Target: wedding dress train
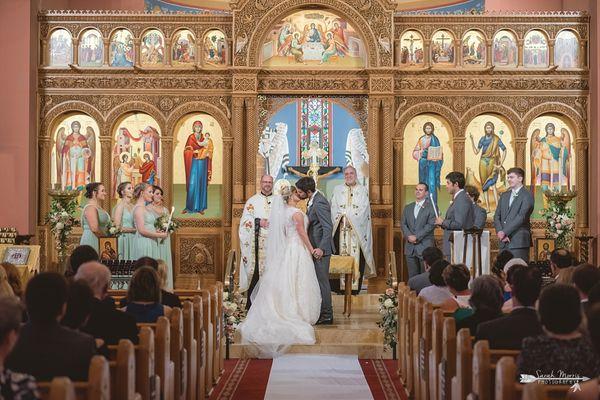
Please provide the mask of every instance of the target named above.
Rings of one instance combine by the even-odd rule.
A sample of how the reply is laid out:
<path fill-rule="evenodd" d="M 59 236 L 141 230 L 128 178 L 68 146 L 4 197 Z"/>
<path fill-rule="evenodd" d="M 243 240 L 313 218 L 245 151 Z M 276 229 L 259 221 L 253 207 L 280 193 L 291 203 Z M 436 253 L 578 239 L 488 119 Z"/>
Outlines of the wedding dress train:
<path fill-rule="evenodd" d="M 273 201 L 269 222 L 269 231 L 266 248 L 267 254 L 265 270 L 252 294 L 252 305 L 245 320 L 239 327 L 243 344 L 251 344 L 259 350 L 257 356 L 262 358 L 275 357 L 285 351 L 287 347 L 296 344 L 315 344 L 315 336 L 313 324 L 317 321 L 320 313 L 321 296 L 312 256 L 298 234 L 292 217 L 296 213 L 302 213 L 299 209 L 285 205 L 280 195 L 276 197 Z M 305 230 L 308 223 L 307 217 L 303 214 Z"/>

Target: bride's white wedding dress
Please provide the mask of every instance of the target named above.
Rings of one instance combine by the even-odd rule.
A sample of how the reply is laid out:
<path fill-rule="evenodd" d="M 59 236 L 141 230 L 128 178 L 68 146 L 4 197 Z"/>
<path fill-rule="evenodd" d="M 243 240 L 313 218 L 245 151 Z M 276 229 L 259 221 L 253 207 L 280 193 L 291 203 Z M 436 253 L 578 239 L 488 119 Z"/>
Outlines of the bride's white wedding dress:
<path fill-rule="evenodd" d="M 274 357 L 285 351 L 288 346 L 295 344 L 315 344 L 314 324 L 320 315 L 321 296 L 312 256 L 301 240 L 292 218 L 294 214 L 301 213 L 304 220 L 304 229 L 308 224 L 308 218 L 299 209 L 285 205 L 280 195 L 275 197 L 269 218 L 269 230 L 266 247 L 267 255 L 265 270 L 252 294 L 252 305 L 245 320 L 239 327 L 243 344 L 254 344 L 259 350 L 258 357 Z"/>

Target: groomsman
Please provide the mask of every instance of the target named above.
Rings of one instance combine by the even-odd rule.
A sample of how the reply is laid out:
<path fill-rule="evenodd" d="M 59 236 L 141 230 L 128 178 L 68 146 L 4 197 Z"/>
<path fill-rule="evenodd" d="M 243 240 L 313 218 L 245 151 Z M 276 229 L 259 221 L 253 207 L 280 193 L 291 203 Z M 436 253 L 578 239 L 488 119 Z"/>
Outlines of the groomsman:
<path fill-rule="evenodd" d="M 435 224 L 439 226 L 444 230 L 443 243 L 443 252 L 446 259 L 451 260 L 451 240 L 454 231 L 460 231 L 472 228 L 474 223 L 473 206 L 473 202 L 468 196 L 464 189 L 465 185 L 465 176 L 461 172 L 453 171 L 446 176 L 446 186 L 448 193 L 452 196 L 453 200 L 446 213 L 445 219 L 438 217 Z"/>
<path fill-rule="evenodd" d="M 435 246 L 434 238 L 435 220 L 435 212 L 429 197 L 429 189 L 427 183 L 419 183 L 415 188 L 415 197 L 416 201 L 405 206 L 402 216 L 401 226 L 405 242 L 404 247 L 404 253 L 406 260 L 409 278 L 425 272 L 425 268 L 422 255 L 424 249 Z"/>
<path fill-rule="evenodd" d="M 531 236 L 530 217 L 534 208 L 534 199 L 531 193 L 523 186 L 524 174 L 524 170 L 515 166 L 507 171 L 507 180 L 509 185 L 509 189 L 501 195 L 494 216 L 494 224 L 499 241 L 499 251 L 507 249 L 511 251 L 515 258 L 521 258 L 527 262 L 529 261 L 529 252 L 532 242 Z"/>
<path fill-rule="evenodd" d="M 479 229 L 484 229 L 487 217 L 487 212 L 484 208 L 479 205 L 479 197 L 480 195 L 478 190 L 475 186 L 466 185 L 465 190 L 473 203 L 474 218 L 474 222 L 473 227 Z"/>

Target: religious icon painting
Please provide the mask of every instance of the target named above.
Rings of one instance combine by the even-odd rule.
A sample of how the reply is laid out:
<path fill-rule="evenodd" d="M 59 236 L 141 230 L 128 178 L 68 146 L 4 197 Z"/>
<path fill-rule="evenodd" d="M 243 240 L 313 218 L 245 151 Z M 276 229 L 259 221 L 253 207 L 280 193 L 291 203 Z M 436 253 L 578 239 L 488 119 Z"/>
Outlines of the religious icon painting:
<path fill-rule="evenodd" d="M 165 55 L 164 36 L 160 30 L 152 29 L 145 32 L 142 38 L 140 48 L 140 62 L 142 66 L 162 66 L 164 63 Z"/>
<path fill-rule="evenodd" d="M 67 115 L 59 121 L 53 129 L 53 141 L 51 149 L 51 184 L 53 188 L 65 190 L 83 190 L 87 184 L 99 180 L 101 163 L 100 154 L 99 129 L 95 120 L 86 114 L 77 113 Z"/>
<path fill-rule="evenodd" d="M 173 203 L 175 207 L 175 215 L 179 218 L 219 218 L 222 214 L 223 156 L 223 139 L 222 128 L 214 117 L 205 113 L 191 113 L 181 118 L 176 125 L 174 131 L 175 138 L 173 160 Z"/>
<path fill-rule="evenodd" d="M 362 39 L 352 25 L 343 18 L 324 10 L 305 10 L 291 14 L 271 28 L 270 32 L 263 44 L 260 56 L 262 66 L 269 67 L 317 67 L 321 68 L 332 67 L 342 67 L 357 68 L 366 66 L 366 49 Z M 389 46 L 388 42 L 382 41 L 382 46 Z"/>
<path fill-rule="evenodd" d="M 555 249 L 556 245 L 555 239 L 549 238 L 536 238 L 536 243 L 535 249 L 536 261 L 543 262 L 550 261 L 550 257 L 552 253 Z"/>
<path fill-rule="evenodd" d="M 118 246 L 118 242 L 117 237 L 99 237 L 100 260 L 119 260 Z"/>
<path fill-rule="evenodd" d="M 462 42 L 462 61 L 464 67 L 482 67 L 486 65 L 486 42 L 482 33 L 475 30 L 470 30 L 464 34 Z"/>
<path fill-rule="evenodd" d="M 578 38 L 574 32 L 570 30 L 563 30 L 556 36 L 554 49 L 555 55 L 554 60 L 559 69 L 574 69 L 580 67 L 579 54 L 579 42 Z"/>
<path fill-rule="evenodd" d="M 49 51 L 49 66 L 67 66 L 73 62 L 73 56 L 72 39 L 70 33 L 65 29 L 55 29 L 50 36 Z"/>
<path fill-rule="evenodd" d="M 532 30 L 525 36 L 524 45 L 523 66 L 530 68 L 546 68 L 549 64 L 549 55 L 548 44 L 546 36 L 542 31 L 536 30 Z"/>
<path fill-rule="evenodd" d="M 172 46 L 172 63 L 174 66 L 181 65 L 189 65 L 194 63 L 196 59 L 196 43 L 195 36 L 191 30 L 183 29 L 176 32 L 173 37 Z"/>
<path fill-rule="evenodd" d="M 424 43 L 422 35 L 417 30 L 408 30 L 402 34 L 400 41 L 400 66 L 424 66 Z"/>
<path fill-rule="evenodd" d="M 134 65 L 135 57 L 135 49 L 133 40 L 133 36 L 129 30 L 125 29 L 119 29 L 112 33 L 109 49 L 109 65 L 112 67 L 131 67 Z"/>
<path fill-rule="evenodd" d="M 516 67 L 518 62 L 518 49 L 515 35 L 511 31 L 505 30 L 500 30 L 494 37 L 492 51 L 493 65 L 501 67 Z"/>
<path fill-rule="evenodd" d="M 204 37 L 204 65 L 223 66 L 227 65 L 227 42 L 224 33 L 219 30 L 214 29 L 207 32 Z"/>
<path fill-rule="evenodd" d="M 162 157 L 160 145 L 161 136 L 159 131 L 157 122 L 150 116 L 144 113 L 133 113 L 124 117 L 118 125 L 115 132 L 111 158 L 112 172 L 112 186 L 110 190 L 114 199 L 118 198 L 117 187 L 124 182 L 130 182 L 133 187 L 142 182 L 154 185 L 160 186 L 162 182 Z"/>
<path fill-rule="evenodd" d="M 104 45 L 101 33 L 95 29 L 88 29 L 82 34 L 79 42 L 78 61 L 79 66 L 86 67 L 102 67 L 104 60 Z"/>
<path fill-rule="evenodd" d="M 454 37 L 451 32 L 444 30 L 439 30 L 432 35 L 431 46 L 431 60 L 434 65 L 445 66 L 450 66 L 454 65 L 455 59 Z"/>

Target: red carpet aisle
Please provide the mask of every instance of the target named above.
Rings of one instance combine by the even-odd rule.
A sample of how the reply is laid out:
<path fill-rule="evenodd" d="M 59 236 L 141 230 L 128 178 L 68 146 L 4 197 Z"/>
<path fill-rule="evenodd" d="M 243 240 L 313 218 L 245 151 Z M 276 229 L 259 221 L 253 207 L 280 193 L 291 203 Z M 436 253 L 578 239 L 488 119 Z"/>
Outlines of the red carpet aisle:
<path fill-rule="evenodd" d="M 273 360 L 238 359 L 226 361 L 225 372 L 218 385 L 213 391 L 210 400 L 263 400 L 266 392 Z M 359 361 L 374 400 L 406 400 L 407 397 L 400 381 L 395 374 L 397 362 L 391 360 L 373 359 Z M 329 396 L 327 400 L 333 400 Z"/>

